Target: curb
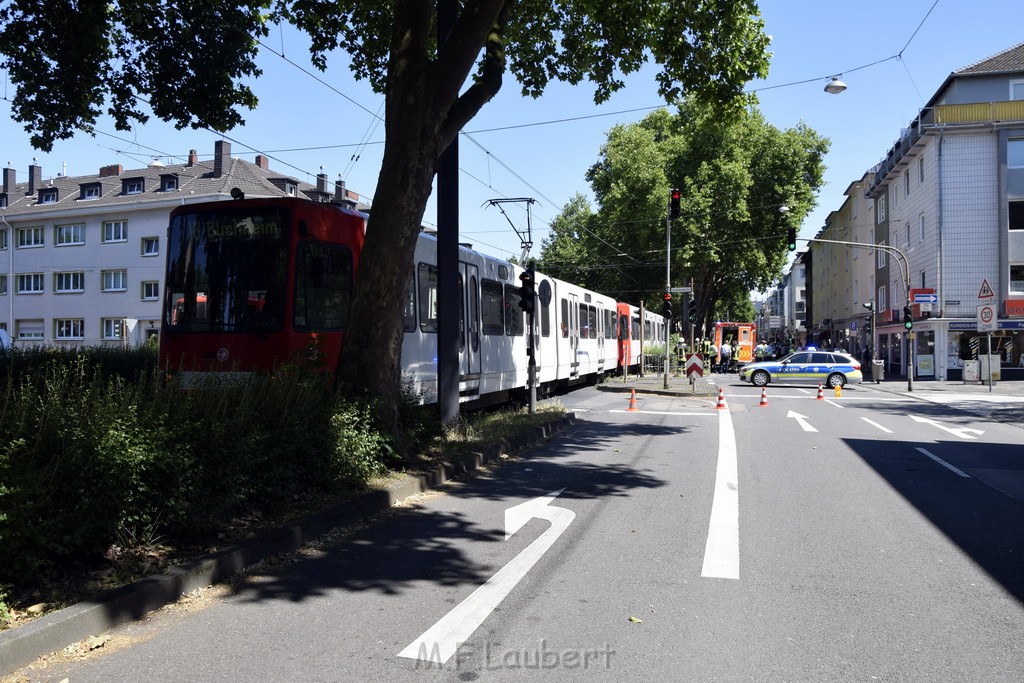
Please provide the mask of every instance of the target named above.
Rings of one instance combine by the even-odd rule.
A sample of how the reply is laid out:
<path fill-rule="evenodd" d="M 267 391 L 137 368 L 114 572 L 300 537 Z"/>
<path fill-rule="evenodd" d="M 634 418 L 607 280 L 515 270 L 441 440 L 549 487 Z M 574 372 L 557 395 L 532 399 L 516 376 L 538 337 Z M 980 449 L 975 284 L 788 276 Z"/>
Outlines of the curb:
<path fill-rule="evenodd" d="M 456 456 L 450 461 L 431 469 L 412 473 L 385 489 L 369 491 L 352 500 L 322 511 L 306 515 L 290 525 L 267 532 L 250 541 L 234 545 L 207 556 L 173 568 L 164 574 L 151 576 L 129 585 L 102 593 L 94 598 L 38 618 L 24 625 L 0 633 L 0 676 L 8 675 L 46 655 L 60 650 L 88 637 L 134 620 L 175 601 L 184 594 L 226 580 L 249 566 L 274 555 L 295 550 L 334 527 L 351 523 L 387 509 L 406 498 L 426 491 L 496 460 L 504 453 L 519 452 L 550 438 L 575 422 L 575 414 L 569 413 L 508 442 L 476 452 Z"/>

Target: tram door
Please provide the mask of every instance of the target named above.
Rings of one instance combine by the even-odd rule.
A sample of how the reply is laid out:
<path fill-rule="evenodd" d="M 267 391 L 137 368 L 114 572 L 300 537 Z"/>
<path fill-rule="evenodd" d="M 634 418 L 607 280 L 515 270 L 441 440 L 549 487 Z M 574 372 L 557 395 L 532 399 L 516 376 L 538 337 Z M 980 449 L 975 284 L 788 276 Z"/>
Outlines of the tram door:
<path fill-rule="evenodd" d="M 481 334 L 480 311 L 480 289 L 477 265 L 460 261 L 459 290 L 462 294 L 459 298 L 460 307 L 459 316 L 459 344 L 461 381 L 479 381 L 481 370 L 481 357 L 480 346 Z"/>
<path fill-rule="evenodd" d="M 580 364 L 579 355 L 580 324 L 579 315 L 579 297 L 574 294 L 569 294 L 568 318 L 569 334 L 570 356 L 571 360 L 570 369 L 570 377 L 578 377 Z"/>

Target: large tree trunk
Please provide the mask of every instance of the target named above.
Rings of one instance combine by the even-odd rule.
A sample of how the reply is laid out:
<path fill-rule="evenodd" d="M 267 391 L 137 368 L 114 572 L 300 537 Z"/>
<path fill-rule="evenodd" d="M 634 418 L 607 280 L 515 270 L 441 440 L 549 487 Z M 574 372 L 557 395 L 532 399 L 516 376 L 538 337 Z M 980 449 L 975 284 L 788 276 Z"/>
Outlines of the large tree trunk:
<path fill-rule="evenodd" d="M 379 399 L 378 412 L 387 427 L 400 434 L 397 409 L 401 382 L 401 351 L 405 295 L 413 273 L 413 259 L 421 223 L 437 170 L 439 157 L 464 124 L 498 91 L 505 65 L 501 44 L 501 29 L 507 9 L 504 0 L 484 0 L 464 6 L 451 40 L 446 40 L 435 61 L 428 59 L 433 6 L 420 0 L 398 0 L 392 42 L 385 116 L 386 144 L 359 267 L 350 318 L 337 373 L 340 388 L 352 392 L 362 390 Z M 484 45 L 487 53 L 481 77 L 460 96 L 460 90 Z M 397 194 L 381 188 L 402 188 Z"/>

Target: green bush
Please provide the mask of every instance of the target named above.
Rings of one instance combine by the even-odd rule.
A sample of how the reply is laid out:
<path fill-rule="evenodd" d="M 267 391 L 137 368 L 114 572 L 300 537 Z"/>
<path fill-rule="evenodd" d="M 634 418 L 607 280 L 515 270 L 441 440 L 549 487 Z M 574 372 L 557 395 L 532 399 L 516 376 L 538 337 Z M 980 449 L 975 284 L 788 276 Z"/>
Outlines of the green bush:
<path fill-rule="evenodd" d="M 336 493 L 342 488 L 358 488 L 399 460 L 393 445 L 374 424 L 372 404 L 340 399 L 319 378 L 308 376 L 260 375 L 241 385 L 184 392 L 163 385 L 149 349 L 137 354 L 29 353 L 6 365 L 0 388 L 0 545 L 5 559 L 0 565 L 0 582 L 20 586 L 75 563 L 95 564 L 114 543 L 160 536 L 170 542 L 208 542 L 236 516 L 286 509 L 296 497 L 312 492 Z"/>

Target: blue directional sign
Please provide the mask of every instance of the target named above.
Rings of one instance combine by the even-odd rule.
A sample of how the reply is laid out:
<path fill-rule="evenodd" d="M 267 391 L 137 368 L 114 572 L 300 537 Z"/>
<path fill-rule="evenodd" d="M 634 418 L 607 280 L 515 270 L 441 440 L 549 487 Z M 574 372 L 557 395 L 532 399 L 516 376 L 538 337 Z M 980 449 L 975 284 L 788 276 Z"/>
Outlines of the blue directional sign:
<path fill-rule="evenodd" d="M 913 303 L 917 304 L 926 303 L 938 303 L 938 295 L 934 293 L 914 293 L 913 298 Z"/>

